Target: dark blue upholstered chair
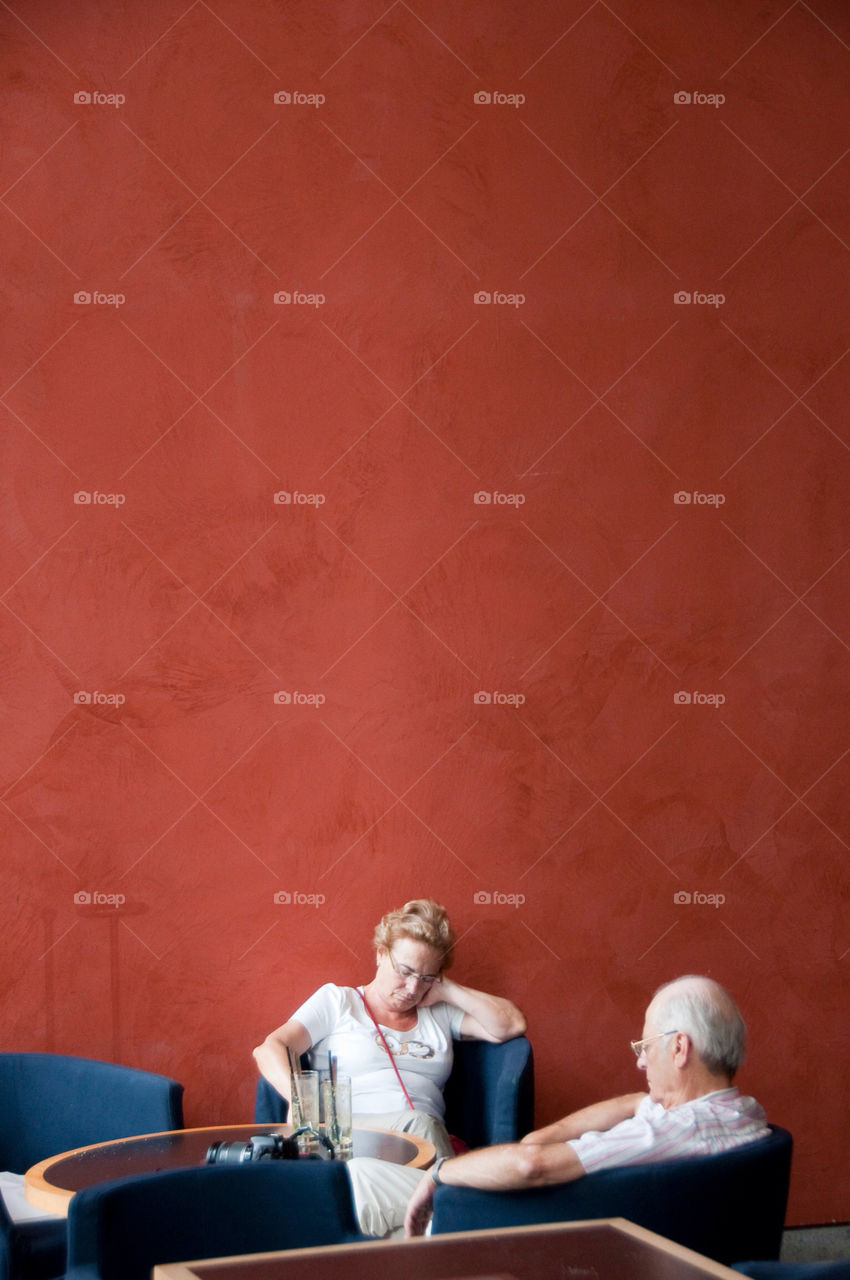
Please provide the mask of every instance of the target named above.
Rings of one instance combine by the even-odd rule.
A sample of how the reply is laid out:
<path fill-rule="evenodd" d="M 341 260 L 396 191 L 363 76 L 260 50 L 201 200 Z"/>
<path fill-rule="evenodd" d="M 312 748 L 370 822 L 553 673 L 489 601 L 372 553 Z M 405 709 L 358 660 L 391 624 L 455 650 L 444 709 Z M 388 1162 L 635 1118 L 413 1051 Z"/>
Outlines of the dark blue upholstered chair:
<path fill-rule="evenodd" d="M 755 1280 L 850 1280 L 850 1258 L 840 1260 L 802 1263 L 763 1261 L 746 1261 L 733 1264 L 733 1269 Z"/>
<path fill-rule="evenodd" d="M 450 1133 L 462 1139 L 470 1148 L 517 1140 L 533 1128 L 534 1090 L 532 1049 L 527 1037 L 521 1036 L 499 1044 L 482 1041 L 454 1041 L 454 1066 L 445 1089 L 446 1127 Z M 288 1105 L 275 1089 L 260 1076 L 257 1086 L 254 1121 L 266 1123 L 286 1122 Z"/>
<path fill-rule="evenodd" d="M 182 1085 L 166 1077 L 124 1066 L 70 1056 L 41 1053 L 1 1053 L 0 1058 L 0 1169 L 20 1173 L 51 1155 L 82 1146 L 121 1137 L 182 1127 Z M 0 1280 L 44 1280 L 65 1273 L 66 1227 L 65 1219 L 13 1223 L 0 1200 Z"/>
<path fill-rule="evenodd" d="M 202 1258 L 361 1241 L 367 1238 L 359 1232 L 347 1169 L 341 1161 L 269 1160 L 254 1164 L 183 1168 L 119 1179 L 76 1193 L 70 1204 L 67 1280 L 149 1280 L 154 1265 Z"/>
<path fill-rule="evenodd" d="M 770 1135 L 729 1153 L 602 1171 L 562 1185 L 519 1191 L 495 1192 L 445 1186 L 437 1187 L 434 1199 L 433 1233 L 619 1216 L 725 1264 L 744 1258 L 776 1259 L 779 1255 L 788 1193 L 792 1140 L 787 1130 L 772 1126 Z"/>

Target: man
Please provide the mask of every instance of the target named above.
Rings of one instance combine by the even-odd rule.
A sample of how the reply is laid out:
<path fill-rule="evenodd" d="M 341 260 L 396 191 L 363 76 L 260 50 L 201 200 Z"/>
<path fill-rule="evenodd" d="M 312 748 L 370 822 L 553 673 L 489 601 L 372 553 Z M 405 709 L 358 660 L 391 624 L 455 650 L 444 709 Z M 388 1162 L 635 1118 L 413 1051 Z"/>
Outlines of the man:
<path fill-rule="evenodd" d="M 641 1039 L 632 1043 L 638 1067 L 646 1073 L 648 1091 L 621 1096 L 582 1109 L 553 1124 L 528 1134 L 521 1142 L 477 1150 L 454 1158 L 442 1158 L 422 1177 L 409 1201 L 405 1222 L 406 1235 L 423 1235 L 429 1219 L 434 1188 L 440 1184 L 495 1190 L 521 1189 L 567 1182 L 606 1168 L 709 1154 L 751 1142 L 768 1134 L 764 1112 L 755 1099 L 741 1096 L 731 1082 L 744 1057 L 746 1029 L 740 1013 L 726 990 L 709 978 L 688 975 L 659 988 L 647 1009 Z"/>

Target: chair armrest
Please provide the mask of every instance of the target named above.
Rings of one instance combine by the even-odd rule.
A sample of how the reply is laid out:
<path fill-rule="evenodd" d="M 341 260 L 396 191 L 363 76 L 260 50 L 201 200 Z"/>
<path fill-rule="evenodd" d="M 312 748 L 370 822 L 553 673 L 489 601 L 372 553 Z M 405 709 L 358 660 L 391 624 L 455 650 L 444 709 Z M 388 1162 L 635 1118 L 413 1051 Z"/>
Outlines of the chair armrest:
<path fill-rule="evenodd" d="M 455 1062 L 445 1089 L 447 1128 L 472 1147 L 477 1147 L 515 1141 L 533 1128 L 534 1085 L 533 1078 L 533 1057 L 530 1043 L 524 1035 L 499 1044 L 482 1041 L 460 1041 L 455 1043 Z"/>
<path fill-rule="evenodd" d="M 267 1123 L 278 1124 L 287 1122 L 289 1109 L 287 1101 L 264 1077 L 260 1076 L 257 1083 L 255 1099 L 254 1121 L 258 1123 Z"/>
<path fill-rule="evenodd" d="M 614 1168 L 590 1174 L 569 1183 L 512 1191 L 484 1191 L 448 1186 L 437 1187 L 434 1199 L 433 1234 L 606 1217 L 624 1218 L 727 1265 L 742 1258 L 775 1259 L 779 1256 L 788 1190 L 792 1147 L 791 1134 L 773 1125 L 769 1135 L 736 1149 L 707 1156 Z"/>

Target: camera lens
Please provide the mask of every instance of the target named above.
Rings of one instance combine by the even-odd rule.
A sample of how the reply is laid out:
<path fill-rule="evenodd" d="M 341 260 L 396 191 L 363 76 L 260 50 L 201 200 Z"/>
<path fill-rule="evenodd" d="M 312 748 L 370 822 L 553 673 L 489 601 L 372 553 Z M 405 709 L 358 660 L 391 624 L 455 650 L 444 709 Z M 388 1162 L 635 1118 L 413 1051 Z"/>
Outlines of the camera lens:
<path fill-rule="evenodd" d="M 206 1155 L 206 1164 L 236 1164 L 252 1160 L 253 1151 L 251 1141 L 246 1142 L 230 1141 L 216 1141 L 209 1145 Z"/>
<path fill-rule="evenodd" d="M 215 1165 L 229 1165 L 267 1159 L 293 1159 L 298 1157 L 298 1147 L 295 1140 L 277 1133 L 254 1135 L 245 1142 L 233 1141 L 214 1141 L 207 1149 L 205 1160 L 206 1164 Z"/>

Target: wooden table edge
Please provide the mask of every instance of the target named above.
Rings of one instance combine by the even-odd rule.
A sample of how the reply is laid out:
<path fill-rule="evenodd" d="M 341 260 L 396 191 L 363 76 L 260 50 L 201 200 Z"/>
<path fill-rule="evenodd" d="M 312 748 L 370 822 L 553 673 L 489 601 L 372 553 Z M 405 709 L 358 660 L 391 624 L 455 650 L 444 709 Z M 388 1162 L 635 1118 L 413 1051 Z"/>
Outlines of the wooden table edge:
<path fill-rule="evenodd" d="M 407 1161 L 403 1167 L 418 1169 L 426 1169 L 434 1163 L 436 1156 L 436 1151 L 434 1146 L 429 1140 L 407 1131 L 390 1129 L 375 1125 L 359 1122 L 353 1127 L 358 1131 L 369 1131 L 381 1133 L 385 1135 L 399 1137 L 415 1146 L 417 1153 L 413 1160 Z"/>
<path fill-rule="evenodd" d="M 724 1265 L 625 1219 L 615 1217 L 551 1223 L 541 1223 L 476 1231 L 443 1233 L 438 1236 L 389 1241 L 379 1239 L 357 1243 L 272 1251 L 234 1256 L 226 1256 L 176 1263 L 155 1265 L 151 1280 L 201 1280 L 194 1268 L 204 1266 L 204 1280 L 217 1269 L 232 1266 L 235 1260 L 250 1262 L 280 1257 L 295 1260 L 303 1258 L 319 1260 L 323 1256 L 340 1251 L 366 1256 L 375 1250 L 386 1251 L 387 1245 L 426 1249 L 432 1243 L 485 1235 L 492 1240 L 492 1234 L 518 1236 L 554 1229 L 577 1229 L 590 1227 L 609 1226 L 702 1270 L 705 1275 L 720 1280 L 740 1280 L 740 1275 Z"/>
<path fill-rule="evenodd" d="M 97 1149 L 150 1137 L 161 1137 L 184 1132 L 220 1134 L 232 1131 L 243 1131 L 251 1126 L 249 1122 L 240 1124 L 204 1126 L 183 1130 L 158 1131 L 154 1133 L 129 1135 L 121 1139 L 113 1139 L 68 1150 L 46 1158 L 26 1171 L 24 1185 L 25 1197 L 33 1207 L 61 1216 L 67 1216 L 69 1204 L 75 1192 L 48 1182 L 43 1176 L 55 1162 Z M 426 1169 L 435 1161 L 435 1150 L 432 1143 L 414 1134 L 358 1123 L 355 1129 L 372 1131 L 398 1137 L 411 1143 L 416 1149 L 416 1156 L 404 1167 Z M 257 1123 L 257 1131 L 291 1131 L 291 1126 L 283 1123 Z"/>

